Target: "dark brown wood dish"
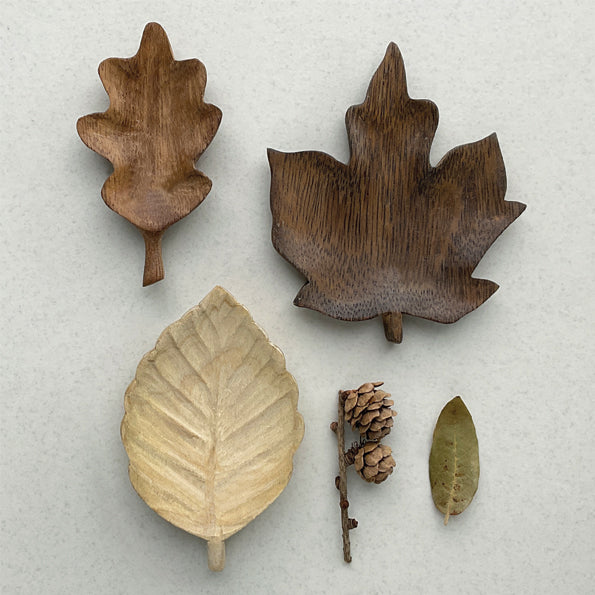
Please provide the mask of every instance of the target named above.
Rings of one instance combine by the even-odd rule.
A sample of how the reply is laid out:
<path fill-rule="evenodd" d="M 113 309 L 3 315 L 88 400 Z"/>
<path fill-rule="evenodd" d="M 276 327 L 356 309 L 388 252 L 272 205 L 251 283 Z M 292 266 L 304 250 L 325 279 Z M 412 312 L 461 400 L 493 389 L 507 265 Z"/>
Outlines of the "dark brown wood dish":
<path fill-rule="evenodd" d="M 438 109 L 432 101 L 411 99 L 408 95 L 403 61 L 397 46 L 392 42 L 371 82 L 364 102 L 347 110 L 346 123 L 351 155 L 347 165 L 324 153 L 313 151 L 286 153 L 268 149 L 271 177 L 272 242 L 279 253 L 308 278 L 293 302 L 342 320 L 362 320 L 382 315 L 387 339 L 396 343 L 402 341 L 402 313 L 451 324 L 486 301 L 499 287 L 491 281 L 473 278 L 471 274 L 487 250 L 504 229 L 523 212 L 524 203 L 505 201 L 506 174 L 496 135 L 454 148 L 433 168 L 428 157 L 438 121 Z"/>
<path fill-rule="evenodd" d="M 110 99 L 109 109 L 103 113 L 96 113 L 80 118 L 77 123 L 77 130 L 84 143 L 112 163 L 114 171 L 102 187 L 102 197 L 108 206 L 136 226 L 144 237 L 146 250 L 143 285 L 149 285 L 164 277 L 160 240 L 165 229 L 188 214 L 202 202 L 211 188 L 211 180 L 195 169 L 195 163 L 214 137 L 221 119 L 221 111 L 215 106 L 204 103 L 203 96 L 206 83 L 206 69 L 198 59 L 175 61 L 165 31 L 156 23 L 149 23 L 145 28 L 138 53 L 130 59 L 110 58 L 99 65 L 99 74 Z"/>

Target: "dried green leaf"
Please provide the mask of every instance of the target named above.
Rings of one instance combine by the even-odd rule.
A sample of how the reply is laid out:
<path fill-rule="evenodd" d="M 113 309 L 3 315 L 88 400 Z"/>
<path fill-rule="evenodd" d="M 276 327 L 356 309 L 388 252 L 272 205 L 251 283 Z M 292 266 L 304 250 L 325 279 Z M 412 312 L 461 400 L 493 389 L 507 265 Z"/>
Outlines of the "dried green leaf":
<path fill-rule="evenodd" d="M 471 415 L 461 398 L 457 396 L 445 405 L 438 418 L 434 432 L 429 462 L 429 471 L 432 494 L 435 505 L 445 516 L 444 523 L 446 525 L 451 515 L 457 515 L 464 511 L 472 500 L 477 490 L 480 470 L 479 461 L 478 443 L 474 424 Z"/>

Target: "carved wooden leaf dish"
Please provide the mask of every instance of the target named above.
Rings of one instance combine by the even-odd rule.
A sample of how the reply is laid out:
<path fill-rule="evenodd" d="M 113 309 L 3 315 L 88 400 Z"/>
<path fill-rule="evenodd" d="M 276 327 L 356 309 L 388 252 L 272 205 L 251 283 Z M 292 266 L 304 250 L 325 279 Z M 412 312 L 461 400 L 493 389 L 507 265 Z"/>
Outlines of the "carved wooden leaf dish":
<path fill-rule="evenodd" d="M 163 332 L 154 349 L 143 357 L 125 396 L 125 415 L 122 422 L 122 439 L 130 460 L 129 475 L 135 490 L 150 507 L 171 523 L 208 541 L 209 568 L 221 571 L 224 563 L 224 541 L 260 514 L 283 490 L 291 477 L 293 455 L 302 440 L 304 428 L 303 419 L 297 410 L 298 390 L 295 380 L 286 369 L 283 353 L 272 344 L 244 307 L 221 287 L 215 287 L 201 302 Z"/>
<path fill-rule="evenodd" d="M 499 287 L 491 281 L 473 278 L 472 273 L 486 251 L 504 229 L 521 214 L 526 205 L 504 200 L 506 185 L 505 170 L 496 135 L 450 150 L 435 168 L 430 165 L 429 154 L 438 121 L 438 110 L 433 102 L 408 97 L 403 59 L 396 45 L 392 42 L 371 82 L 364 102 L 347 110 L 346 124 L 351 156 L 347 165 L 324 153 L 313 151 L 284 153 L 268 149 L 271 177 L 272 241 L 278 252 L 308 278 L 293 302 L 342 320 L 362 320 L 382 315 L 387 339 L 396 343 L 402 340 L 402 313 L 446 323 L 454 322 L 486 301 Z"/>
<path fill-rule="evenodd" d="M 143 285 L 149 285 L 164 277 L 161 253 L 161 238 L 165 229 L 188 214 L 202 202 L 211 188 L 211 181 L 193 166 L 210 143 L 218 128 L 222 114 L 218 107 L 203 102 L 206 79 L 206 69 L 198 59 L 175 61 L 165 31 L 156 23 L 149 23 L 145 28 L 138 53 L 130 59 L 110 58 L 99 65 L 99 74 L 110 99 L 109 109 L 103 113 L 96 113 L 80 118 L 77 123 L 77 130 L 84 143 L 113 163 L 114 171 L 102 187 L 102 196 L 106 204 L 137 227 L 144 236 L 146 251 Z"/>

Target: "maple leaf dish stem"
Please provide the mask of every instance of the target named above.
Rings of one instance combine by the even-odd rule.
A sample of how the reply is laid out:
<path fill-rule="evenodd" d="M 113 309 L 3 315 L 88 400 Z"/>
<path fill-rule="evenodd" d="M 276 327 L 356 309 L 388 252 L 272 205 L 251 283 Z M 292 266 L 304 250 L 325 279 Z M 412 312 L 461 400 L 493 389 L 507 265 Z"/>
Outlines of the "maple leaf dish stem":
<path fill-rule="evenodd" d="M 401 343 L 403 335 L 402 326 L 402 316 L 401 312 L 389 312 L 383 313 L 382 317 L 386 339 L 390 342 L 397 343 Z"/>

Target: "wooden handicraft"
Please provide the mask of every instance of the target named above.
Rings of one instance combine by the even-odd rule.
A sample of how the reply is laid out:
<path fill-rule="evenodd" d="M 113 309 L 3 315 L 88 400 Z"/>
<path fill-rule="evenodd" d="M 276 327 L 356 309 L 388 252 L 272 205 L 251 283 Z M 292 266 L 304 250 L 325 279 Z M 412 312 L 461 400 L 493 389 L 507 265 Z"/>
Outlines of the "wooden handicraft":
<path fill-rule="evenodd" d="M 286 153 L 268 149 L 271 172 L 270 202 L 273 217 L 272 238 L 275 249 L 308 279 L 295 298 L 294 303 L 343 320 L 361 320 L 382 316 L 387 340 L 399 343 L 402 339 L 402 313 L 450 324 L 484 303 L 499 287 L 492 281 L 471 277 L 484 253 L 507 226 L 521 214 L 526 205 L 504 200 L 506 185 L 505 169 L 496 135 L 451 149 L 435 167 L 430 164 L 429 153 L 438 122 L 438 109 L 432 101 L 411 99 L 408 95 L 403 60 L 396 45 L 391 43 L 369 86 L 365 101 L 347 110 L 346 125 L 350 148 L 350 161 L 345 164 L 324 153 L 313 151 Z"/>
<path fill-rule="evenodd" d="M 161 244 L 162 235 L 167 228 L 187 215 L 203 201 L 211 189 L 211 180 L 195 169 L 195 163 L 210 143 L 218 128 L 222 114 L 216 106 L 204 103 L 203 98 L 206 82 L 206 69 L 198 59 L 175 61 L 165 31 L 156 23 L 149 23 L 145 28 L 139 50 L 135 56 L 129 59 L 109 58 L 99 65 L 99 74 L 111 102 L 107 111 L 82 117 L 77 122 L 78 133 L 85 144 L 111 162 L 115 170 L 103 186 L 101 194 L 106 204 L 138 228 L 145 240 L 145 261 L 143 285 L 155 283 L 164 277 Z"/>
<path fill-rule="evenodd" d="M 269 340 L 244 307 L 221 287 L 215 287 L 199 304 L 163 331 L 154 349 L 143 357 L 125 396 L 125 413 L 121 428 L 122 440 L 129 457 L 129 477 L 136 491 L 153 510 L 172 524 L 207 541 L 209 568 L 222 571 L 225 561 L 224 542 L 268 507 L 284 489 L 292 474 L 293 456 L 303 437 L 304 423 L 297 409 L 298 389 L 295 380 L 286 369 L 284 355 Z"/>

